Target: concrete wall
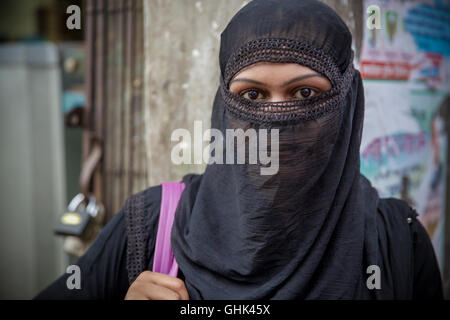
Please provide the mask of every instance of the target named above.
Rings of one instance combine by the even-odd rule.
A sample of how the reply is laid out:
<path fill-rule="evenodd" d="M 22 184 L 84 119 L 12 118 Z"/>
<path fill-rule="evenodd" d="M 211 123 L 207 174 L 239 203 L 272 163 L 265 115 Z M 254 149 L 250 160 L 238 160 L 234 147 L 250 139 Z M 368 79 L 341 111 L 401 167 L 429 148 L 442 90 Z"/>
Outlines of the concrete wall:
<path fill-rule="evenodd" d="M 148 161 L 150 165 L 149 174 L 149 184 L 153 185 L 168 180 L 179 179 L 185 174 L 191 172 L 202 172 L 205 165 L 191 165 L 173 166 L 170 160 L 170 152 L 175 143 L 170 144 L 171 132 L 177 128 L 185 128 L 193 132 L 194 120 L 202 121 L 204 129 L 209 127 L 213 99 L 219 83 L 218 62 L 220 34 L 230 19 L 247 1 L 238 0 L 224 1 L 204 1 L 184 0 L 176 3 L 159 0 L 144 1 L 145 49 L 145 73 L 144 90 L 146 111 L 147 143 Z"/>

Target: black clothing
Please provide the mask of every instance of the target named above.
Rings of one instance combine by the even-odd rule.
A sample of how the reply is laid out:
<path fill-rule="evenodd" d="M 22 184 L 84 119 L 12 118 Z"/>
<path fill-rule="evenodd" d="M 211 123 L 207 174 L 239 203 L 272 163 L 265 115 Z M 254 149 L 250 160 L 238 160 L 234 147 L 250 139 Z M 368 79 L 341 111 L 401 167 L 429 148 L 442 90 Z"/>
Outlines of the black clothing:
<path fill-rule="evenodd" d="M 126 218 L 122 209 L 105 227 L 87 253 L 78 260 L 77 264 L 81 270 L 81 290 L 68 290 L 66 284 L 67 274 L 63 275 L 38 295 L 35 299 L 84 299 L 107 300 L 119 300 L 124 298 L 129 287 L 126 265 L 127 255 L 127 249 Z M 411 209 L 402 201 L 395 199 L 383 199 L 379 202 L 378 219 L 386 231 L 386 238 L 391 245 L 386 248 L 385 254 L 398 264 L 396 257 L 402 256 L 402 252 L 410 250 L 396 239 L 396 228 L 400 225 L 408 225 L 412 241 L 412 261 L 400 267 L 400 272 L 404 272 L 406 278 L 412 279 L 409 296 L 402 296 L 396 292 L 393 298 L 408 299 L 442 299 L 443 294 L 440 276 L 432 245 L 425 229 L 414 217 L 409 225 L 405 217 L 411 213 Z M 146 269 L 151 270 L 153 262 L 153 245 L 155 241 L 160 206 L 161 186 L 155 186 L 143 191 L 145 200 L 144 211 L 148 221 L 152 221 L 146 239 L 149 244 L 149 255 L 146 261 Z M 181 268 L 178 276 L 184 280 Z"/>

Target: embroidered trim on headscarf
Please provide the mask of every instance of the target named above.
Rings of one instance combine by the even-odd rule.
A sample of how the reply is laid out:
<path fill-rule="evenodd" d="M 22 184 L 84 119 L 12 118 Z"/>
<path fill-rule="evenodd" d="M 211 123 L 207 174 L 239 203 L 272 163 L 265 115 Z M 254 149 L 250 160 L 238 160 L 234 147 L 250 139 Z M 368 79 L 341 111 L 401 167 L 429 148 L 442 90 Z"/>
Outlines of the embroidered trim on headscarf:
<path fill-rule="evenodd" d="M 353 63 L 348 64 L 346 71 L 342 75 L 333 59 L 323 51 L 299 40 L 279 39 L 270 38 L 250 41 L 241 47 L 229 60 L 226 66 L 224 78 L 221 80 L 220 89 L 228 111 L 235 117 L 249 122 L 263 124 L 275 123 L 280 124 L 287 124 L 316 119 L 336 110 L 341 104 L 350 87 L 354 72 Z M 244 68 L 258 62 L 291 63 L 297 63 L 311 68 L 327 77 L 333 85 L 331 89 L 311 98 L 278 102 L 255 102 L 231 92 L 228 88 L 229 83 L 234 75 Z"/>

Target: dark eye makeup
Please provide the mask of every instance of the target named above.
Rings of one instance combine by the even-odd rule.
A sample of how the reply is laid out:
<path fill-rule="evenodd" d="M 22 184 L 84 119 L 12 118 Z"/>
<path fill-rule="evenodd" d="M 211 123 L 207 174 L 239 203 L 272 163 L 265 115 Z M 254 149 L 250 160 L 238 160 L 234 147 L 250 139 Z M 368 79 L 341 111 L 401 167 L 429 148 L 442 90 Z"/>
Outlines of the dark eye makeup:
<path fill-rule="evenodd" d="M 324 91 L 316 88 L 305 86 L 300 86 L 302 87 L 297 87 L 293 90 L 290 91 L 290 98 L 287 100 L 295 100 L 306 99 L 315 96 L 319 94 Z M 246 89 L 239 92 L 239 95 L 249 100 L 255 101 L 268 99 L 269 95 L 266 91 L 258 88 L 249 88 L 251 89 Z"/>
<path fill-rule="evenodd" d="M 257 100 L 266 99 L 267 94 L 261 90 L 252 88 L 253 89 L 247 89 L 240 92 L 239 95 L 240 95 L 245 98 L 251 100 Z"/>

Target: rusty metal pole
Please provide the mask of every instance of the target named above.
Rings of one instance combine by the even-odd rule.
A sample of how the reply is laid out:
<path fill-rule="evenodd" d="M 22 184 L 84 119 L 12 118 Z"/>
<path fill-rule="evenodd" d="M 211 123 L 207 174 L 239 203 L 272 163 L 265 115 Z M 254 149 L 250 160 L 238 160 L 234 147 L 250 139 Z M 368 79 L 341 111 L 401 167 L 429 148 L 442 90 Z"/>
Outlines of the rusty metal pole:
<path fill-rule="evenodd" d="M 96 1 L 86 1 L 87 6 L 86 11 L 86 52 L 87 56 L 86 61 L 86 91 L 86 103 L 84 117 L 85 130 L 83 132 L 83 140 L 82 161 L 86 160 L 90 151 L 91 129 L 92 128 L 91 121 L 91 113 L 95 98 L 95 92 L 94 83 L 95 71 L 94 67 L 95 55 L 95 6 Z"/>
<path fill-rule="evenodd" d="M 86 64 L 86 104 L 84 112 L 82 143 L 82 171 L 80 177 L 80 192 L 88 196 L 90 189 L 90 179 L 88 176 L 87 172 L 91 172 L 92 168 L 92 164 L 87 164 L 88 159 L 92 149 L 92 141 L 94 125 L 92 114 L 94 109 L 95 97 L 95 89 L 94 85 L 95 73 L 95 67 L 94 69 L 96 52 L 95 41 L 96 37 L 95 12 L 96 1 L 87 1 L 86 14 L 86 51 L 87 55 Z M 86 169 L 87 165 L 91 168 Z"/>

